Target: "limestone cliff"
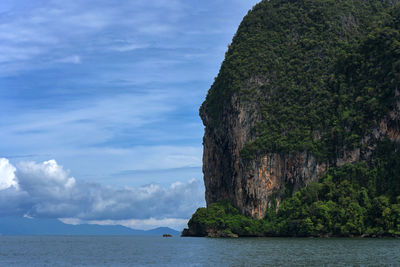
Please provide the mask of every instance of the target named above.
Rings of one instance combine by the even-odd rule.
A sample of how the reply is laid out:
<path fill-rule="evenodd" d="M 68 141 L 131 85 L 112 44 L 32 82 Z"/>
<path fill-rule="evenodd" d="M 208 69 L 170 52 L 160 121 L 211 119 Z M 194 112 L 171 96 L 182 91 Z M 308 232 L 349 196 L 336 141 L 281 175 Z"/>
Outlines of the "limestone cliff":
<path fill-rule="evenodd" d="M 263 218 L 268 206 L 278 206 L 283 199 L 311 182 L 319 179 L 328 169 L 363 160 L 369 161 L 378 142 L 387 138 L 394 142 L 400 141 L 400 105 L 398 98 L 399 77 L 398 73 L 399 45 L 393 48 L 392 43 L 387 44 L 386 55 L 381 56 L 374 53 L 385 48 L 385 42 L 392 38 L 397 41 L 400 36 L 374 29 L 373 19 L 379 18 L 379 25 L 385 24 L 397 29 L 398 21 L 381 21 L 396 5 L 396 1 L 284 1 L 272 0 L 261 2 L 246 16 L 233 40 L 217 78 L 200 110 L 200 115 L 205 126 L 203 168 L 207 205 L 222 200 L 228 200 L 243 214 L 256 218 Z M 376 38 L 367 36 L 376 30 Z"/>
<path fill-rule="evenodd" d="M 248 102 L 241 104 L 239 99 L 234 96 L 221 121 L 222 128 L 216 129 L 208 122 L 206 113 L 201 110 L 201 116 L 206 127 L 203 142 L 204 147 L 203 162 L 203 169 L 206 192 L 206 201 L 208 205 L 221 200 L 229 200 L 244 214 L 257 218 L 264 218 L 266 209 L 275 200 L 278 207 L 286 188 L 290 186 L 290 194 L 312 181 L 316 181 L 330 167 L 336 167 L 361 160 L 368 160 L 378 141 L 387 138 L 394 142 L 400 142 L 400 101 L 396 104 L 395 108 L 379 123 L 379 127 L 373 129 L 372 134 L 365 135 L 362 140 L 363 148 L 358 148 L 341 153 L 334 160 L 319 162 L 314 155 L 306 151 L 287 154 L 273 153 L 258 156 L 249 162 L 244 162 L 241 157 L 241 151 L 246 144 L 253 139 L 252 130 L 258 118 L 254 109 Z"/>

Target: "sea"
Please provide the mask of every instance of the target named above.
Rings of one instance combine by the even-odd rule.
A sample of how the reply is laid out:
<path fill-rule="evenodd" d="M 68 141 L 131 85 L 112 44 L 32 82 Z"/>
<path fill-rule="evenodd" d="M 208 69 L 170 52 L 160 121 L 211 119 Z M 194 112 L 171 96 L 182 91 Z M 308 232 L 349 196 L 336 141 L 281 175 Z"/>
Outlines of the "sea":
<path fill-rule="evenodd" d="M 400 239 L 326 238 L 251 238 L 223 239 L 183 237 L 133 236 L 0 236 L 0 266 L 19 266 L 23 267 L 36 266 L 149 266 L 400 266 Z"/>

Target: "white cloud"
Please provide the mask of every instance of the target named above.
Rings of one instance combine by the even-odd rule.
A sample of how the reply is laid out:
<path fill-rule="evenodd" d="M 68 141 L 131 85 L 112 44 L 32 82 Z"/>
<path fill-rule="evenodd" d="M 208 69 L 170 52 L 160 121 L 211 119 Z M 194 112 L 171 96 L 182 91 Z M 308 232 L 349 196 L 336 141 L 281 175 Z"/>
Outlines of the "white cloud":
<path fill-rule="evenodd" d="M 81 63 L 81 57 L 77 55 L 72 55 L 74 56 L 70 56 L 57 60 L 56 62 L 64 63 L 79 64 Z"/>
<path fill-rule="evenodd" d="M 111 45 L 110 50 L 121 52 L 126 52 L 135 50 L 140 49 L 147 48 L 148 46 L 149 45 L 141 44 L 137 44 L 134 43 L 130 44 L 124 44 L 112 46 Z"/>
<path fill-rule="evenodd" d="M 117 188 L 109 186 L 105 186 L 95 183 L 79 183 L 61 166 L 53 159 L 42 163 L 28 162 L 21 162 L 15 167 L 9 163 L 7 159 L 0 159 L 0 170 L 8 179 L 7 190 L 0 191 L 0 199 L 1 215 L 7 215 L 18 213 L 22 216 L 29 217 L 37 217 L 64 218 L 63 222 L 73 224 L 84 222 L 96 224 L 120 224 L 133 228 L 148 229 L 165 224 L 173 226 L 184 225 L 196 208 L 204 204 L 204 194 L 202 184 L 197 180 L 193 179 L 186 182 L 176 182 L 166 188 L 156 184 L 152 184 L 136 188 Z M 11 198 L 14 205 L 8 205 Z M 16 184 L 16 177 L 18 177 L 18 184 Z"/>
<path fill-rule="evenodd" d="M 74 187 L 76 183 L 75 178 L 69 176 L 68 171 L 65 171 L 62 166 L 58 165 L 55 160 L 50 160 L 42 163 L 28 162 L 23 162 L 18 164 L 17 175 L 21 189 L 30 193 L 34 197 L 40 197 L 44 196 L 56 198 L 62 198 L 66 196 L 68 197 L 68 191 Z"/>
<path fill-rule="evenodd" d="M 29 219 L 35 219 L 33 217 L 26 214 L 24 214 L 23 217 Z"/>
<path fill-rule="evenodd" d="M 17 188 L 18 186 L 15 175 L 16 168 L 11 164 L 10 164 L 9 160 L 4 158 L 0 158 L 0 190 L 9 189 L 7 188 L 13 187 Z"/>
<path fill-rule="evenodd" d="M 86 224 L 87 222 L 80 219 L 74 218 L 59 218 L 59 220 L 65 224 L 75 225 Z"/>

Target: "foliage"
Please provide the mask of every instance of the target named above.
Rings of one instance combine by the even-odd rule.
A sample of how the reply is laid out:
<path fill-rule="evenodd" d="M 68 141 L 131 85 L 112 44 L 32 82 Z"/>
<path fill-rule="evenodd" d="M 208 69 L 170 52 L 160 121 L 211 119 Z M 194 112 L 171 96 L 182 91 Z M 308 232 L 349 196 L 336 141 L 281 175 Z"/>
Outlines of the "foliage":
<path fill-rule="evenodd" d="M 331 169 L 324 175 L 319 183 L 312 183 L 283 202 L 276 216 L 279 226 L 279 233 L 283 235 L 331 235 L 342 236 L 367 234 L 372 235 L 400 235 L 400 215 L 399 211 L 400 199 L 400 173 L 396 170 L 400 164 L 400 150 L 391 148 L 383 155 L 376 155 L 376 159 L 369 163 L 363 161 Z M 378 150 L 387 149 L 395 145 L 385 141 Z M 389 169 L 395 167 L 394 171 Z"/>
<path fill-rule="evenodd" d="M 260 220 L 252 219 L 240 214 L 238 210 L 226 202 L 220 202 L 214 203 L 207 208 L 199 208 L 188 224 L 191 227 L 196 224 L 205 226 L 204 229 L 228 230 L 240 236 L 346 236 L 356 235 L 400 236 L 400 146 L 384 140 L 377 148 L 372 162 L 362 161 L 336 168 L 332 168 L 317 182 L 313 182 L 282 202 L 277 213 L 275 206 L 269 209 L 264 219 Z"/>
<path fill-rule="evenodd" d="M 342 150 L 360 146 L 360 139 L 371 131 L 394 103 L 395 98 L 394 89 L 399 87 L 400 60 L 399 5 L 394 1 L 358 0 L 308 0 L 292 1 L 273 0 L 261 2 L 244 18 L 230 46 L 217 78 L 212 86 L 202 107 L 209 116 L 212 125 L 217 129 L 223 119 L 222 110 L 227 107 L 233 94 L 238 94 L 242 100 L 257 103 L 262 119 L 255 128 L 256 138 L 242 149 L 242 157 L 247 160 L 269 152 L 288 153 L 298 151 L 309 151 L 321 161 L 334 159 Z M 251 86 L 255 78 L 263 85 Z"/>
<path fill-rule="evenodd" d="M 211 229 L 216 232 L 224 232 L 233 233 L 242 236 L 263 236 L 265 232 L 263 232 L 265 221 L 261 220 L 255 220 L 249 217 L 240 214 L 239 211 L 228 202 L 220 201 L 210 205 L 208 208 L 199 208 L 193 215 L 187 225 L 191 228 L 196 228 L 201 234 L 199 235 L 206 235 L 207 230 Z"/>

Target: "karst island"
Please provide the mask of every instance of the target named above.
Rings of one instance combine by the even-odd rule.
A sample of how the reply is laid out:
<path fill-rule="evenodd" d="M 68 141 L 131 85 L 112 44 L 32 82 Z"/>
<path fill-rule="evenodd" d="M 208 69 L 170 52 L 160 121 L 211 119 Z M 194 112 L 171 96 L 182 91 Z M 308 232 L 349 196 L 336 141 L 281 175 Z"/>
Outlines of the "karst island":
<path fill-rule="evenodd" d="M 375 237 L 400 235 L 400 6 L 398 0 L 264 0 L 255 6 L 244 18 L 226 54 L 218 75 L 215 79 L 200 110 L 200 115 L 205 125 L 203 167 L 207 207 L 197 209 L 182 236 L 234 237 L 241 236 L 352 236 Z"/>

